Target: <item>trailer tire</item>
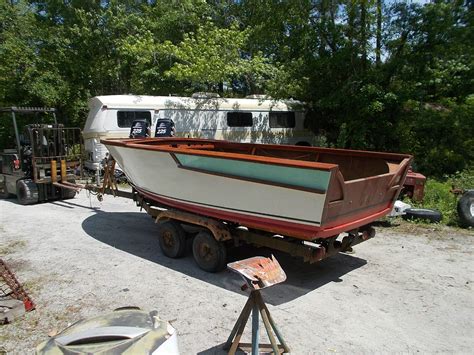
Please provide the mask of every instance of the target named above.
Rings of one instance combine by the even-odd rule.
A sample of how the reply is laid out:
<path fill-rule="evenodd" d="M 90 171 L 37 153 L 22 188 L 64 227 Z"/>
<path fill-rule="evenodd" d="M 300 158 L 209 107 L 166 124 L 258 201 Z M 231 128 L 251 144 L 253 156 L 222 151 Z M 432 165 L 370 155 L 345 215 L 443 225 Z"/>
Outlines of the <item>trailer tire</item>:
<path fill-rule="evenodd" d="M 438 211 L 433 209 L 411 208 L 405 210 L 405 214 L 401 216 L 403 219 L 408 220 L 413 220 L 418 219 L 425 220 L 431 222 L 436 222 L 434 223 L 440 222 L 442 218 L 442 214 Z"/>
<path fill-rule="evenodd" d="M 459 200 L 457 205 L 457 209 L 458 213 L 462 226 L 470 227 L 474 227 L 474 190 L 467 190 L 462 196 Z"/>
<path fill-rule="evenodd" d="M 227 254 L 225 246 L 214 238 L 212 234 L 203 231 L 198 233 L 194 238 L 193 243 L 193 253 L 195 261 L 200 268 L 206 271 L 214 273 L 222 270 L 225 268 L 227 259 Z"/>
<path fill-rule="evenodd" d="M 30 179 L 22 179 L 17 181 L 16 186 L 16 194 L 18 202 L 22 205 L 27 205 L 37 203 L 39 199 L 38 190 L 37 184 Z"/>
<path fill-rule="evenodd" d="M 162 251 L 167 257 L 174 258 L 178 258 L 183 257 L 186 251 L 186 235 L 184 230 L 178 222 L 172 221 L 167 221 L 159 225 L 159 232 L 158 236 L 160 247 Z"/>

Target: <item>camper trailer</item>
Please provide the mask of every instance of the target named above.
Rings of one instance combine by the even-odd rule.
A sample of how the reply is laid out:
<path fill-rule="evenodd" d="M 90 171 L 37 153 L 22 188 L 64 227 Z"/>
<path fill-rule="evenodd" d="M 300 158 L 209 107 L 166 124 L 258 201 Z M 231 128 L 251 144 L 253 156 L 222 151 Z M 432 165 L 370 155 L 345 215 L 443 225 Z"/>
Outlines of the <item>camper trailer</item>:
<path fill-rule="evenodd" d="M 172 119 L 175 125 L 175 133 L 177 137 L 186 137 L 225 140 L 240 142 L 300 145 L 312 145 L 314 136 L 310 131 L 304 128 L 305 113 L 300 102 L 293 100 L 286 101 L 270 99 L 259 96 L 252 96 L 244 99 L 228 98 L 221 98 L 214 94 L 198 93 L 191 97 L 116 95 L 92 97 L 89 101 L 89 114 L 83 132 L 86 153 L 87 157 L 85 167 L 90 170 L 96 171 L 108 150 L 100 143 L 100 139 L 129 137 L 131 124 L 137 120 L 146 120 L 151 128 L 151 132 L 155 132 L 156 124 L 159 119 Z"/>

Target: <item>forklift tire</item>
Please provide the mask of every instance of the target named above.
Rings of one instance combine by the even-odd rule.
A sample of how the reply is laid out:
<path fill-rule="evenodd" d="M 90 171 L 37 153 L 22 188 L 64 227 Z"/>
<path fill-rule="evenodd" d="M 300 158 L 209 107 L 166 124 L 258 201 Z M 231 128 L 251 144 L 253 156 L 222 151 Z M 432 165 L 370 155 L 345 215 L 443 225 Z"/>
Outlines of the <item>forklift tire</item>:
<path fill-rule="evenodd" d="M 474 190 L 467 190 L 462 196 L 459 200 L 457 206 L 458 215 L 461 222 L 462 226 L 469 227 L 474 227 Z"/>
<path fill-rule="evenodd" d="M 75 197 L 76 195 L 76 190 L 71 189 L 63 188 L 61 192 L 61 198 L 62 200 L 71 199 Z M 75 180 L 70 180 L 67 182 L 74 184 L 75 184 Z"/>
<path fill-rule="evenodd" d="M 36 183 L 29 179 L 22 179 L 17 181 L 16 186 L 16 193 L 18 202 L 22 205 L 27 205 L 37 203 L 39 199 L 38 190 Z"/>
<path fill-rule="evenodd" d="M 71 189 L 64 189 L 62 193 L 62 198 L 63 200 L 70 199 L 74 198 L 76 194 L 76 191 Z"/>
<path fill-rule="evenodd" d="M 11 195 L 8 191 L 7 186 L 5 185 L 1 186 L 0 187 L 0 199 L 8 199 Z"/>

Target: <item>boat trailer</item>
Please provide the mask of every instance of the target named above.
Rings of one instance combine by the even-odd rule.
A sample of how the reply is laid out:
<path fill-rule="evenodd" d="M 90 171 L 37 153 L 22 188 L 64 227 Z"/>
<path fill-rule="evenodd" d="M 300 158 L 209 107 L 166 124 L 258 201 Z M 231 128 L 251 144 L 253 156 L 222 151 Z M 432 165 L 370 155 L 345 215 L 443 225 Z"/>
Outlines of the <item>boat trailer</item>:
<path fill-rule="evenodd" d="M 133 199 L 140 208 L 145 210 L 160 226 L 159 235 L 160 247 L 165 255 L 172 258 L 178 258 L 184 256 L 187 235 L 182 225 L 197 227 L 199 231 L 193 243 L 193 255 L 198 265 L 203 269 L 210 272 L 217 272 L 225 267 L 226 251 L 226 245 L 237 247 L 246 244 L 269 248 L 287 253 L 292 256 L 301 257 L 305 262 L 314 263 L 339 253 L 352 251 L 352 247 L 375 236 L 375 229 L 369 225 L 351 231 L 345 236 L 341 238 L 337 236 L 321 239 L 311 242 L 305 241 L 289 236 L 275 235 L 269 232 L 250 229 L 204 216 L 169 208 L 147 199 L 135 190 L 133 190 Z"/>
<path fill-rule="evenodd" d="M 86 185 L 86 189 L 97 194 L 98 199 L 102 202 L 104 193 L 133 199 L 138 207 L 146 211 L 159 225 L 158 238 L 161 249 L 166 256 L 172 258 L 181 258 L 186 252 L 186 240 L 193 236 L 193 256 L 200 268 L 209 272 L 216 272 L 226 268 L 227 247 L 237 247 L 248 244 L 280 251 L 296 257 L 301 257 L 305 262 L 314 263 L 342 252 L 350 252 L 354 246 L 375 236 L 375 229 L 369 225 L 363 226 L 349 232 L 342 239 L 337 235 L 312 241 L 304 241 L 295 237 L 278 235 L 265 231 L 247 228 L 234 224 L 205 216 L 176 209 L 172 209 L 155 201 L 148 199 L 132 187 L 132 192 L 119 190 L 114 178 L 115 160 L 110 155 L 104 165 L 104 176 L 102 186 Z M 183 225 L 191 228 L 198 233 L 194 236 L 184 230 Z"/>

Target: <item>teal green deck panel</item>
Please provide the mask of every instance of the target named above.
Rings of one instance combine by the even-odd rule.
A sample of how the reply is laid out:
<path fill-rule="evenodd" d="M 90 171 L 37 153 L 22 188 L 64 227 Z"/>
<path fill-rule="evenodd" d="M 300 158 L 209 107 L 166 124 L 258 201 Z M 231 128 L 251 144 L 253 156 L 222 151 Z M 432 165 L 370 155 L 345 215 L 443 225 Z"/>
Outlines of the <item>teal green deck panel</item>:
<path fill-rule="evenodd" d="M 249 179 L 253 179 L 298 187 L 327 191 L 330 175 L 330 171 L 292 167 L 235 160 L 200 156 L 183 154 L 175 154 L 176 157 L 184 167 L 192 168 L 210 172 L 234 176 Z"/>

